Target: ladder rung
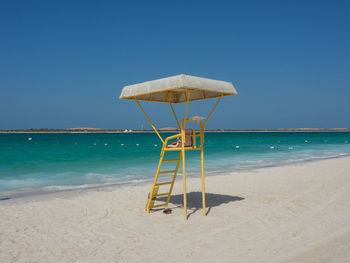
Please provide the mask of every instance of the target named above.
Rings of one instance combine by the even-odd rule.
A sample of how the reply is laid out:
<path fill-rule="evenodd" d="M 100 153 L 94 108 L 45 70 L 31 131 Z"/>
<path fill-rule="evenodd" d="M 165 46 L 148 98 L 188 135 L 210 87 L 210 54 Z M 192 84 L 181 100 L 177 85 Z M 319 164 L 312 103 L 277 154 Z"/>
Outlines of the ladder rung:
<path fill-rule="evenodd" d="M 160 193 L 162 194 L 158 194 L 154 197 L 157 197 L 166 196 L 170 194 L 171 193 Z"/>
<path fill-rule="evenodd" d="M 167 171 L 162 171 L 157 174 L 163 174 L 174 173 L 177 171 L 175 170 L 171 170 Z"/>
<path fill-rule="evenodd" d="M 166 160 L 161 161 L 163 162 L 172 162 L 179 161 L 179 159 L 168 159 Z"/>
<path fill-rule="evenodd" d="M 161 183 L 159 183 L 155 184 L 159 186 L 162 185 L 172 184 L 172 182 L 165 182 Z"/>
<path fill-rule="evenodd" d="M 151 209 L 154 208 L 161 207 L 162 206 L 166 206 L 166 204 L 161 204 L 153 206 L 152 205 Z"/>

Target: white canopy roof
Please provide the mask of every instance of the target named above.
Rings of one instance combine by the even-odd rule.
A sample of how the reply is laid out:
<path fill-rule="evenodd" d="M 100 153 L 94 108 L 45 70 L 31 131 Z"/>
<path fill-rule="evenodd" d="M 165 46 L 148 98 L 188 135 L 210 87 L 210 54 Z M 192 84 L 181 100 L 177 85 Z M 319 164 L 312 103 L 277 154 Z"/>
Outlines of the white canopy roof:
<path fill-rule="evenodd" d="M 204 78 L 181 74 L 179 75 L 141 83 L 127 86 L 124 87 L 119 98 L 121 99 L 150 101 L 157 102 L 162 102 L 181 103 L 186 102 L 186 91 L 189 91 L 189 101 L 208 99 L 223 96 L 237 95 L 237 92 L 232 83 L 228 82 Z"/>

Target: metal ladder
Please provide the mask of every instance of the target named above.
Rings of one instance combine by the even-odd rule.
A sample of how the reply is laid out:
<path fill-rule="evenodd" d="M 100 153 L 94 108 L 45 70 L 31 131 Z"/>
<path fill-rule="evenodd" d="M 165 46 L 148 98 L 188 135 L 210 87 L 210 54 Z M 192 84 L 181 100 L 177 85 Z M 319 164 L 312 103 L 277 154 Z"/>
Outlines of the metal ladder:
<path fill-rule="evenodd" d="M 146 206 L 147 213 L 149 213 L 151 209 L 162 207 L 168 208 L 168 205 L 173 188 L 174 184 L 182 157 L 182 153 L 183 152 L 179 151 L 179 155 L 177 159 L 164 159 L 165 152 L 166 152 L 165 148 L 167 147 L 166 142 L 163 145 L 158 166 L 153 184 L 151 192 L 149 193 L 148 200 Z M 161 171 L 162 164 L 165 163 L 169 163 L 167 162 L 172 162 L 176 163 L 176 166 L 174 170 Z M 166 175 L 164 174 L 172 175 L 172 177 L 171 181 L 163 182 L 158 182 L 158 179 L 164 179 L 158 175 Z M 156 201 L 158 197 L 164 197 L 162 196 L 167 196 L 165 203 L 157 204 L 155 204 L 155 200 Z M 160 186 L 166 186 L 164 185 L 168 185 L 170 186 L 168 190 L 168 192 L 160 193 L 159 192 Z"/>

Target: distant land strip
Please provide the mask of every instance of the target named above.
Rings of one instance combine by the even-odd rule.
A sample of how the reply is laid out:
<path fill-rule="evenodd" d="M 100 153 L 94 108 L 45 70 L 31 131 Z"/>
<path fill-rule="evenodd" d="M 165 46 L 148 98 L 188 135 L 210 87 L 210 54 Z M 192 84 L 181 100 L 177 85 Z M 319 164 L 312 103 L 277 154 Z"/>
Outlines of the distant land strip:
<path fill-rule="evenodd" d="M 143 130 L 121 129 L 106 129 L 81 127 L 77 128 L 56 129 L 48 128 L 44 128 L 16 129 L 0 130 L 0 133 L 142 133 L 144 132 L 151 133 L 155 131 L 151 130 Z M 285 129 L 220 129 L 206 130 L 206 132 L 350 132 L 350 128 L 289 128 Z M 165 128 L 160 128 L 159 131 L 162 132 L 176 132 L 179 130 L 176 128 L 172 128 L 169 127 Z"/>

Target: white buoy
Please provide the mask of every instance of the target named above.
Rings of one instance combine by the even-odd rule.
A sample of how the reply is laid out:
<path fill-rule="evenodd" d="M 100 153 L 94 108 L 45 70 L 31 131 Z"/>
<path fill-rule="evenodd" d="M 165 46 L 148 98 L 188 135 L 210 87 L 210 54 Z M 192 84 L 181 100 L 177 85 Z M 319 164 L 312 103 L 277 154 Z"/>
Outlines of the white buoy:
<path fill-rule="evenodd" d="M 235 146 L 236 149 L 239 149 L 241 147 L 239 146 Z"/>
<path fill-rule="evenodd" d="M 275 147 L 274 146 L 270 146 L 270 149 L 275 149 Z"/>
<path fill-rule="evenodd" d="M 30 137 L 27 139 L 30 141 L 33 139 Z"/>
<path fill-rule="evenodd" d="M 305 140 L 305 143 L 308 143 L 308 140 Z"/>
<path fill-rule="evenodd" d="M 136 144 L 136 146 L 139 146 L 139 144 Z"/>
<path fill-rule="evenodd" d="M 156 144 L 153 145 L 156 147 L 158 147 L 158 145 Z"/>
<path fill-rule="evenodd" d="M 103 145 L 107 146 L 109 144 L 106 143 Z"/>
<path fill-rule="evenodd" d="M 121 146 L 124 146 L 124 144 L 121 144 Z"/>
<path fill-rule="evenodd" d="M 95 143 L 92 145 L 96 146 L 98 144 Z"/>
<path fill-rule="evenodd" d="M 292 147 L 288 147 L 289 150 L 292 150 L 294 148 Z"/>

